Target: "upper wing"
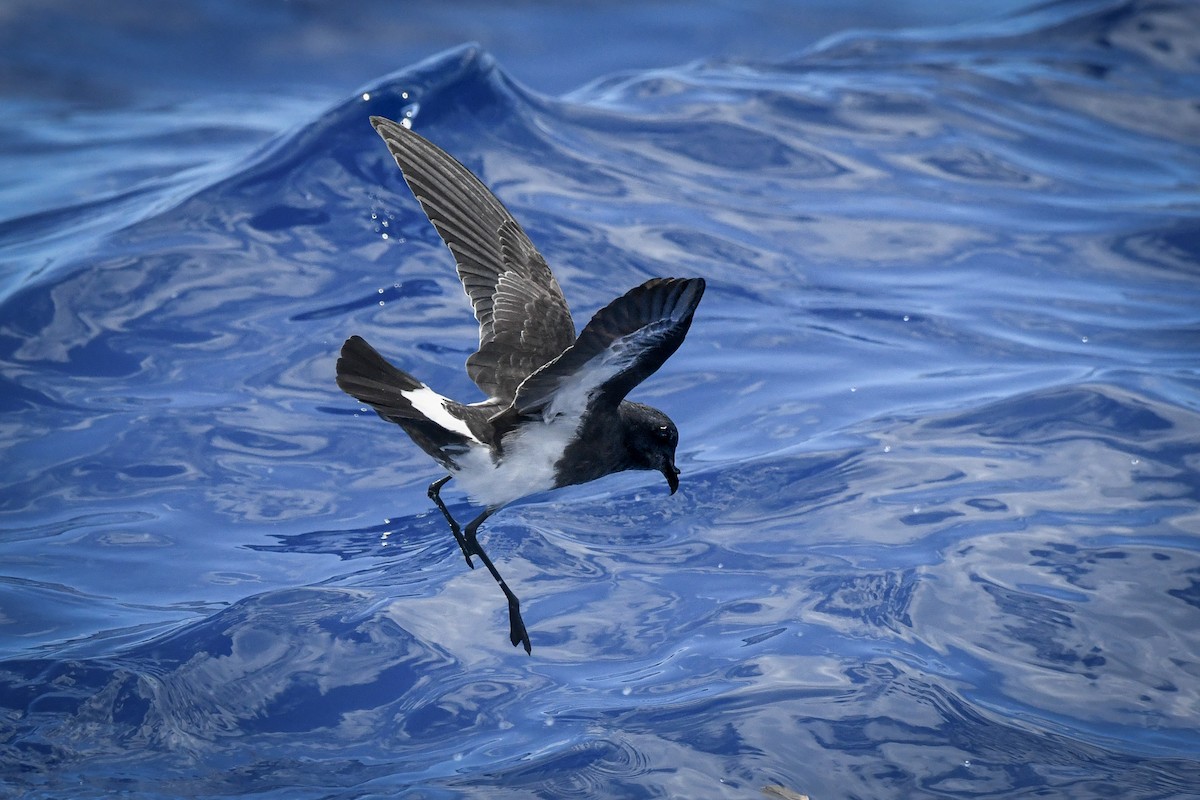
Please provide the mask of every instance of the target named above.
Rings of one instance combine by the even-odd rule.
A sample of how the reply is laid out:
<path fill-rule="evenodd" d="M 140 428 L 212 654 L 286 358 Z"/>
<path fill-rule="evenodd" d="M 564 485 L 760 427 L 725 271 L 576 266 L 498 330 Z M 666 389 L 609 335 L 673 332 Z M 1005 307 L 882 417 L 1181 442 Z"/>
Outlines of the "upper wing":
<path fill-rule="evenodd" d="M 372 116 L 370 121 L 392 153 L 416 199 L 455 258 L 458 273 L 480 326 L 480 349 L 467 360 L 467 371 L 472 380 L 493 398 L 511 400 L 521 382 L 575 342 L 575 327 L 562 291 L 541 255 L 506 208 L 468 169 L 432 143 L 394 121 Z"/>
<path fill-rule="evenodd" d="M 631 290 L 596 313 L 574 344 L 561 355 L 525 380 L 517 391 L 511 410 L 519 414 L 539 414 L 549 417 L 562 413 L 581 414 L 592 403 L 618 404 L 633 388 L 658 369 L 683 341 L 705 288 L 704 279 L 655 278 Z"/>

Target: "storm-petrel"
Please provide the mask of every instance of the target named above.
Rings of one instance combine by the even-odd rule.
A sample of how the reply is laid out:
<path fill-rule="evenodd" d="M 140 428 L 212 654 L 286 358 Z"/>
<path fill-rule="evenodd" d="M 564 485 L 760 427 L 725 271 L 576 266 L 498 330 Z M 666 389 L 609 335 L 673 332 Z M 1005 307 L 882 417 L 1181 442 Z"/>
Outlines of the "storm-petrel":
<path fill-rule="evenodd" d="M 392 120 L 372 116 L 371 123 L 387 145 L 416 199 L 453 255 L 459 276 L 480 326 L 478 350 L 467 359 L 467 373 L 489 399 L 466 405 L 442 396 L 388 362 L 360 336 L 351 336 L 343 345 L 336 369 L 339 387 L 400 427 L 450 474 L 433 481 L 427 492 L 445 517 L 470 567 L 477 554 L 509 600 L 510 642 L 532 652 L 517 599 L 479 543 L 477 529 L 495 511 L 518 498 L 549 489 L 582 483 L 632 468 L 663 473 L 673 495 L 679 484 L 675 460 L 678 432 L 668 415 L 624 397 L 665 362 L 683 341 L 706 285 L 702 278 L 657 278 L 646 281 L 597 312 L 578 337 L 565 297 L 545 261 L 505 206 L 466 168 L 431 142 Z M 440 489 L 452 478 L 483 511 L 462 530 L 440 498 Z"/>

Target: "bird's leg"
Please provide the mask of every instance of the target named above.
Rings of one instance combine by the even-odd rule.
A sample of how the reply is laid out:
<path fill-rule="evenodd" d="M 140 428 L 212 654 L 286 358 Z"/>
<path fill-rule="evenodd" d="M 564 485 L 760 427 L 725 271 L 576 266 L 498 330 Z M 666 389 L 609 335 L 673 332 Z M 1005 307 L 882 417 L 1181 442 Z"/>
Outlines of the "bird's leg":
<path fill-rule="evenodd" d="M 431 483 L 428 489 L 428 495 L 435 503 L 445 517 L 469 567 L 474 569 L 470 551 L 458 524 L 453 518 L 440 497 L 440 490 L 453 476 L 447 475 Z"/>
<path fill-rule="evenodd" d="M 510 640 L 513 646 L 522 645 L 528 654 L 531 654 L 531 644 L 519 610 L 519 600 L 506 583 L 480 545 L 477 538 L 477 529 L 491 514 L 494 509 L 488 509 L 468 524 L 464 533 L 464 537 L 471 552 L 479 556 L 507 598 L 509 607 L 510 627 Z"/>

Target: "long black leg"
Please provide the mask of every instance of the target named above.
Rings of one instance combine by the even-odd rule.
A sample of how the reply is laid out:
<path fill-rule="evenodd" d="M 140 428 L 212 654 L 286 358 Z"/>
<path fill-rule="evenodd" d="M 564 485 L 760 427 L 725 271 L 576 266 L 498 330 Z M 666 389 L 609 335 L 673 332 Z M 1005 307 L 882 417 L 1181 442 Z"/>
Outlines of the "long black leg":
<path fill-rule="evenodd" d="M 479 527 L 492 513 L 494 509 L 488 509 L 468 524 L 464 533 L 464 537 L 471 552 L 479 556 L 507 598 L 509 606 L 510 626 L 510 640 L 513 646 L 523 645 L 527 653 L 531 655 L 531 644 L 519 610 L 519 600 L 506 583 L 480 545 L 477 538 L 477 531 Z"/>
<path fill-rule="evenodd" d="M 440 490 L 453 476 L 447 475 L 431 483 L 428 489 L 428 495 L 442 512 L 470 568 L 474 569 L 470 551 L 458 524 L 453 518 L 440 497 Z"/>

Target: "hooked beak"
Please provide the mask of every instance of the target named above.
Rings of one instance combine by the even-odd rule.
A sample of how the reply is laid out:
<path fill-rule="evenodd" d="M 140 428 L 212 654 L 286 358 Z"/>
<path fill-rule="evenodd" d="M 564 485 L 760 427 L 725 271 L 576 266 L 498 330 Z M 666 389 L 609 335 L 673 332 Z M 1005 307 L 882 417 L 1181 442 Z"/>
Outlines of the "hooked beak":
<path fill-rule="evenodd" d="M 668 483 L 672 495 L 677 491 L 679 484 L 679 477 L 680 471 L 672 462 L 664 466 L 661 470 Z"/>

